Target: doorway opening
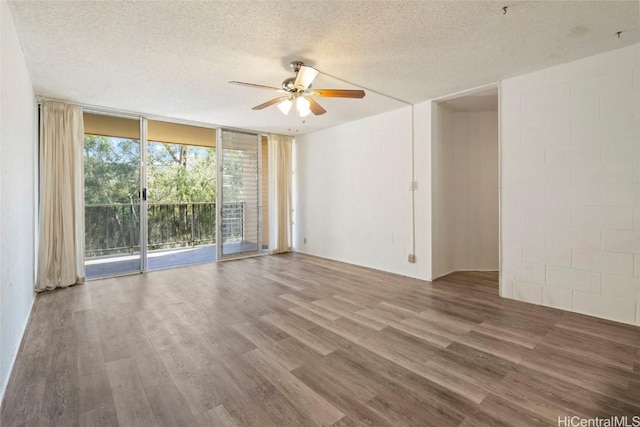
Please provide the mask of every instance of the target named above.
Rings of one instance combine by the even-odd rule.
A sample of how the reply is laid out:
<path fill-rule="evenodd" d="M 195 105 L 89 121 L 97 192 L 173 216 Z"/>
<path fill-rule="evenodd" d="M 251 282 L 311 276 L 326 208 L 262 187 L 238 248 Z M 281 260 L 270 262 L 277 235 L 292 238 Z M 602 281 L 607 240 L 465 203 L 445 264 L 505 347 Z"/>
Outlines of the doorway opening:
<path fill-rule="evenodd" d="M 453 273 L 466 272 L 478 272 L 463 274 L 468 281 L 486 286 L 497 293 L 498 274 L 500 261 L 499 200 L 499 98 L 497 86 L 486 88 L 434 101 L 432 111 L 432 216 L 433 246 L 432 251 L 433 279 L 442 278 Z"/>

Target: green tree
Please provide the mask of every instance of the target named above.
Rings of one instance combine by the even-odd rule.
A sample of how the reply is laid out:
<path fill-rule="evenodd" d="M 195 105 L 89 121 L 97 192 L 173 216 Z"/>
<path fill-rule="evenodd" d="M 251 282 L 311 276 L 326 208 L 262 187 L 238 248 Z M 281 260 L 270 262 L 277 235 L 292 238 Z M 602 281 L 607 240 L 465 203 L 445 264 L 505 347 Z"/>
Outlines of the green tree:
<path fill-rule="evenodd" d="M 85 204 L 108 204 L 137 202 L 138 197 L 140 174 L 140 142 L 135 140 L 92 135 L 85 135 L 84 142 L 84 163 L 85 185 Z"/>
<path fill-rule="evenodd" d="M 147 147 L 148 167 L 148 198 L 150 202 L 178 203 L 187 202 L 207 202 L 214 203 L 216 198 L 216 183 L 215 179 L 216 163 L 216 153 L 214 148 L 189 146 L 159 142 L 150 142 Z"/>

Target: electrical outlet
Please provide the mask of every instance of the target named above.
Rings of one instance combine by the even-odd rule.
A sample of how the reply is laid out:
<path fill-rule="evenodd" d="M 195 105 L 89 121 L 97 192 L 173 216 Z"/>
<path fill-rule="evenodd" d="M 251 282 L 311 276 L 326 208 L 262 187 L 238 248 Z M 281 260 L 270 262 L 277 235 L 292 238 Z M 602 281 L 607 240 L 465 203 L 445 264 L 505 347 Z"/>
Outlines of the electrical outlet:
<path fill-rule="evenodd" d="M 408 257 L 408 262 L 413 264 L 416 263 L 416 256 L 413 254 L 409 254 Z"/>

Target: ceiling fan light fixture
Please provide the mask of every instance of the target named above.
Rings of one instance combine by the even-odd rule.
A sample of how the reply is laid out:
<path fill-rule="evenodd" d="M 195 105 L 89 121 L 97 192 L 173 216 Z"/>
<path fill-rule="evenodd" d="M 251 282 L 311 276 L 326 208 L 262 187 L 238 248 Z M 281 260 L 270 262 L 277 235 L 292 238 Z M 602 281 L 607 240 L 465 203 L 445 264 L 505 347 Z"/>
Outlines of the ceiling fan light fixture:
<path fill-rule="evenodd" d="M 293 104 L 293 101 L 290 99 L 286 99 L 282 101 L 277 105 L 277 106 L 280 111 L 285 115 L 288 115 L 289 111 L 290 111 Z"/>
<path fill-rule="evenodd" d="M 297 76 L 285 79 L 282 83 L 281 88 L 237 81 L 231 81 L 228 83 L 279 92 L 285 94 L 258 105 L 252 108 L 254 110 L 261 110 L 276 105 L 283 114 L 288 116 L 295 103 L 297 116 L 303 118 L 312 113 L 317 116 L 325 114 L 327 112 L 315 99 L 315 97 L 332 98 L 355 98 L 359 99 L 365 96 L 364 90 L 330 89 L 311 89 L 314 80 L 320 72 L 316 69 L 312 67 L 304 65 L 302 61 L 294 61 L 289 64 Z"/>
<path fill-rule="evenodd" d="M 298 97 L 296 100 L 296 108 L 298 113 L 300 117 L 305 117 L 310 114 L 311 110 L 310 109 L 310 102 L 304 97 Z"/>

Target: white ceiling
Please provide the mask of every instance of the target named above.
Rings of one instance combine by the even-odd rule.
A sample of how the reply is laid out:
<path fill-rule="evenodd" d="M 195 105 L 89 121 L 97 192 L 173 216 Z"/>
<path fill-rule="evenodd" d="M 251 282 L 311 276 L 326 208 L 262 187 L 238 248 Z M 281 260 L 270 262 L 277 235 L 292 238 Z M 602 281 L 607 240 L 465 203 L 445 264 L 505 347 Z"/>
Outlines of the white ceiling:
<path fill-rule="evenodd" d="M 272 98 L 274 93 L 227 84 L 231 79 L 278 87 L 283 79 L 292 75 L 287 63 L 300 59 L 324 72 L 395 97 L 415 103 L 589 55 L 640 42 L 639 1 L 344 1 L 178 1 L 124 2 L 10 1 L 10 7 L 24 51 L 36 92 L 40 96 L 141 113 L 219 125 L 279 133 L 305 133 L 398 108 L 404 104 L 369 92 L 364 99 L 320 99 L 328 114 L 308 117 L 305 123 L 294 117 L 284 117 L 275 107 L 256 112 L 250 108 Z M 320 75 L 313 84 L 317 88 L 350 88 L 346 84 Z"/>

